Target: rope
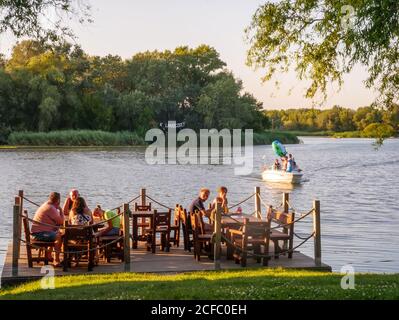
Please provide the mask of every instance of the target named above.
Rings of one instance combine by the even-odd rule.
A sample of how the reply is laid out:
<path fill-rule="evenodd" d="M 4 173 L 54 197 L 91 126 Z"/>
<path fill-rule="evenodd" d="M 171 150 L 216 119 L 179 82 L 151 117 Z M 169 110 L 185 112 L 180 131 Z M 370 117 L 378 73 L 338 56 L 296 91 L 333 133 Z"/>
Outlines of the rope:
<path fill-rule="evenodd" d="M 289 223 L 285 224 L 279 224 L 278 226 L 271 228 L 271 230 L 275 229 L 289 226 L 302 220 L 312 213 L 314 210 L 314 208 L 312 208 L 308 213 L 300 215 L 302 216 L 293 221 Z"/>
<path fill-rule="evenodd" d="M 151 200 L 155 203 L 165 208 L 170 210 L 174 210 L 174 208 L 168 207 L 168 206 L 161 203 L 157 201 L 150 197 L 151 196 L 146 195 L 146 199 L 147 198 Z"/>
<path fill-rule="evenodd" d="M 141 195 L 140 195 L 136 197 L 127 202 L 126 204 L 130 204 L 135 201 L 141 197 Z M 114 211 L 114 210 L 123 208 L 124 205 L 123 204 L 119 206 L 109 210 L 113 211 Z"/>
<path fill-rule="evenodd" d="M 53 249 L 54 252 L 64 254 L 76 254 L 85 253 L 98 250 L 115 243 L 119 241 L 124 238 L 124 236 L 120 236 L 120 237 L 106 244 L 101 246 L 97 246 L 94 248 L 85 250 L 75 251 L 62 251 Z M 42 247 L 37 246 L 21 238 L 20 237 L 19 241 L 23 242 L 32 248 L 37 249 L 41 249 Z"/>
<path fill-rule="evenodd" d="M 281 251 L 277 254 L 270 255 L 268 254 L 258 254 L 254 253 L 251 251 L 245 250 L 241 248 L 236 246 L 234 243 L 224 236 L 222 234 L 222 237 L 224 240 L 225 241 L 231 245 L 237 250 L 243 253 L 247 253 L 250 257 L 251 256 L 259 258 L 269 258 L 277 256 L 285 255 L 287 253 L 293 252 L 298 248 L 308 241 L 309 239 L 313 237 L 315 233 L 313 232 L 310 236 L 303 240 L 300 244 L 296 246 L 291 249 L 283 250 Z"/>
<path fill-rule="evenodd" d="M 120 209 L 124 206 L 122 205 L 120 205 L 120 206 L 112 208 L 111 210 L 110 208 L 110 211 L 114 211 L 115 210 Z"/>
<path fill-rule="evenodd" d="M 291 205 L 289 201 L 286 201 L 286 203 L 290 209 L 292 209 L 294 212 L 295 210 Z"/>
<path fill-rule="evenodd" d="M 140 195 L 134 198 L 128 202 L 127 203 L 129 204 L 138 199 L 142 196 Z"/>
<path fill-rule="evenodd" d="M 298 234 L 294 232 L 294 234 L 298 239 L 303 240 L 308 238 L 306 237 L 302 237 L 298 235 Z M 314 231 L 313 234 L 311 235 L 314 235 Z"/>
<path fill-rule="evenodd" d="M 23 196 L 22 198 L 26 201 L 38 207 L 40 207 L 40 205 Z"/>
<path fill-rule="evenodd" d="M 23 199 L 32 204 L 38 207 L 40 207 L 40 205 L 36 203 L 25 197 L 22 197 Z M 141 197 L 140 195 L 132 199 L 128 202 L 126 203 L 129 204 L 136 200 L 140 198 Z M 123 204 L 114 208 L 110 209 L 110 211 L 115 211 L 113 210 L 119 209 L 123 207 Z"/>
<path fill-rule="evenodd" d="M 234 208 L 251 199 L 256 193 L 253 193 L 253 194 L 249 196 L 249 197 L 234 205 L 230 207 L 228 207 L 229 210 Z"/>
<path fill-rule="evenodd" d="M 267 204 L 266 204 L 261 196 L 259 195 L 260 200 L 263 205 L 267 208 L 270 206 L 272 206 Z M 282 203 L 276 208 L 279 208 L 283 206 L 283 203 Z"/>
<path fill-rule="evenodd" d="M 56 227 L 60 229 L 81 229 L 92 228 L 110 221 L 115 219 L 123 214 L 124 213 L 120 213 L 115 216 L 110 218 L 111 219 L 104 220 L 97 223 L 85 226 L 76 225 L 67 227 L 60 225 L 61 226 L 53 225 L 52 225 L 34 220 L 24 215 L 20 215 L 20 217 L 27 219 L 29 222 L 44 226 L 46 226 L 54 228 Z"/>
<path fill-rule="evenodd" d="M 314 210 L 314 208 L 312 208 L 308 213 L 304 214 L 303 213 L 300 217 L 293 221 L 289 223 L 283 224 L 279 224 L 276 226 L 268 228 L 269 231 L 274 230 L 279 228 L 283 228 L 289 226 L 298 222 L 302 220 L 312 213 Z M 244 223 L 234 218 L 229 215 L 224 214 L 221 216 L 225 216 L 228 217 L 237 223 L 238 225 L 243 226 L 244 226 Z M 252 229 L 257 230 L 261 230 L 265 228 L 261 227 L 251 226 Z M 242 215 L 244 217 L 248 215 Z"/>

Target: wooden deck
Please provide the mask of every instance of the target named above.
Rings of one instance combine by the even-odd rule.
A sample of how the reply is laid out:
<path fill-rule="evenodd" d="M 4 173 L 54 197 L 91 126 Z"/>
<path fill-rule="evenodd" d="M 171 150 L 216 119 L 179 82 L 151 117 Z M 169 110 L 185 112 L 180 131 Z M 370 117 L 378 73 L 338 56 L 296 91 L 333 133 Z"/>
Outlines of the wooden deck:
<path fill-rule="evenodd" d="M 194 259 L 192 253 L 185 252 L 182 247 L 177 248 L 173 247 L 169 253 L 159 251 L 155 254 L 146 251 L 143 246 L 131 251 L 130 249 L 131 261 L 130 271 L 144 273 L 175 273 L 199 271 L 207 271 L 214 270 L 214 265 L 213 261 L 204 256 L 199 263 Z M 19 262 L 19 270 L 17 278 L 12 276 L 12 246 L 10 243 L 7 253 L 1 278 L 1 285 L 10 285 L 38 279 L 44 276 L 41 272 L 41 268 L 43 264 L 34 264 L 34 268 L 29 268 L 27 262 L 25 247 L 21 245 L 21 256 Z M 283 255 L 278 259 L 272 258 L 267 268 L 279 267 L 297 269 L 305 269 L 331 272 L 331 267 L 325 264 L 317 267 L 313 259 L 299 252 L 295 251 L 292 260 Z M 124 272 L 125 265 L 114 258 L 111 263 L 105 263 L 101 261 L 99 265 L 95 267 L 92 272 L 87 272 L 87 265 L 83 263 L 77 267 L 72 267 L 67 272 L 63 272 L 62 268 L 56 268 L 56 275 L 59 276 L 75 274 L 107 274 Z M 224 253 L 221 262 L 221 270 L 240 269 L 243 267 L 230 260 L 226 260 Z M 253 259 L 248 259 L 248 267 L 255 267 L 264 268 Z"/>

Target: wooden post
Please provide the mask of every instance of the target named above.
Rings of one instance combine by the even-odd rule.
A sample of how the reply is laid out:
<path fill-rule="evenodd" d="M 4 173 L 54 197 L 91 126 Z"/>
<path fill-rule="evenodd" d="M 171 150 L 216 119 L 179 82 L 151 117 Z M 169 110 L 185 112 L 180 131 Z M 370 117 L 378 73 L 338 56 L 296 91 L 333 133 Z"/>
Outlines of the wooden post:
<path fill-rule="evenodd" d="M 124 245 L 124 254 L 125 272 L 131 271 L 130 270 L 131 266 L 130 255 L 130 243 L 129 222 L 129 204 L 125 203 L 123 206 L 123 225 Z"/>
<path fill-rule="evenodd" d="M 287 213 L 289 212 L 289 193 L 284 193 L 283 196 L 283 205 L 284 211 L 282 212 Z"/>
<path fill-rule="evenodd" d="M 261 209 L 260 192 L 260 187 L 255 187 L 255 216 L 260 219 L 262 218 L 261 215 Z"/>
<path fill-rule="evenodd" d="M 215 270 L 220 270 L 221 268 L 220 258 L 221 252 L 221 222 L 222 210 L 220 202 L 216 202 L 216 209 L 215 213 L 214 230 L 215 235 L 214 242 L 214 266 Z"/>
<path fill-rule="evenodd" d="M 313 225 L 314 237 L 314 254 L 315 262 L 316 266 L 321 266 L 321 232 L 320 211 L 320 202 L 319 200 L 315 200 L 313 204 L 314 211 L 313 212 Z"/>
<path fill-rule="evenodd" d="M 19 238 L 21 238 L 22 223 L 22 219 L 21 217 L 23 213 L 23 203 L 24 191 L 20 189 L 18 195 L 20 199 L 19 201 L 20 207 L 19 217 L 19 221 L 18 234 Z M 21 242 L 19 242 L 18 249 L 18 259 L 20 256 L 20 252 Z"/>
<path fill-rule="evenodd" d="M 20 199 L 19 197 L 15 197 L 15 203 L 13 209 L 13 236 L 12 257 L 12 276 L 18 276 L 18 265 L 19 255 L 20 235 L 20 229 L 21 231 L 20 224 L 21 224 L 20 220 Z"/>
<path fill-rule="evenodd" d="M 142 188 L 140 193 L 141 195 L 141 205 L 144 206 L 146 205 L 146 189 L 144 188 Z"/>

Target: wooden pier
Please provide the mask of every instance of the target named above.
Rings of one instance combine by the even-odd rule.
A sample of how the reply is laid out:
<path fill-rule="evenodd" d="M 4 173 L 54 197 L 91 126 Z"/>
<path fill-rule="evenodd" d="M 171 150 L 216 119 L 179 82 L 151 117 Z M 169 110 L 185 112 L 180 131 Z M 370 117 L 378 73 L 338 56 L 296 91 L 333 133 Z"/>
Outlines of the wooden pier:
<path fill-rule="evenodd" d="M 215 232 L 215 260 L 202 255 L 200 261 L 194 259 L 193 253 L 185 250 L 181 238 L 179 247 L 172 246 L 169 252 L 157 250 L 156 254 L 146 250 L 145 243 L 140 242 L 138 247 L 133 249 L 130 242 L 129 228 L 124 228 L 125 235 L 124 244 L 124 263 L 117 259 L 112 259 L 110 263 L 100 260 L 90 273 L 86 263 L 82 262 L 78 267 L 73 266 L 66 271 L 61 268 L 54 268 L 56 277 L 75 274 L 110 274 L 127 272 L 148 273 L 175 273 L 220 270 L 242 269 L 242 266 L 233 260 L 227 259 L 226 246 L 222 246 L 220 233 Z M 1 277 L 1 285 L 11 285 L 39 279 L 46 275 L 46 271 L 43 267 L 43 263 L 34 263 L 31 269 L 28 265 L 26 246 L 20 243 L 19 238 L 21 234 L 21 223 L 18 218 L 22 211 L 23 191 L 15 200 L 14 213 L 14 234 L 13 241 L 9 244 Z M 315 201 L 312 209 L 306 216 L 310 214 L 313 216 L 313 232 L 309 238 L 314 240 L 314 257 L 308 257 L 294 247 L 291 259 L 287 253 L 280 255 L 277 260 L 274 256 L 274 246 L 271 242 L 268 254 L 272 257 L 267 266 L 263 266 L 251 257 L 248 258 L 246 267 L 253 268 L 273 268 L 304 269 L 331 272 L 331 267 L 321 262 L 320 203 Z M 259 188 L 255 188 L 255 218 L 261 214 Z M 129 225 L 128 206 L 124 204 L 124 213 L 125 225 Z M 284 211 L 288 211 L 288 194 L 283 195 Z M 141 195 L 144 204 L 146 195 L 142 190 Z M 219 220 L 215 225 L 221 225 Z M 296 220 L 299 222 L 303 216 Z"/>
<path fill-rule="evenodd" d="M 158 252 L 154 255 L 143 247 L 136 249 L 130 249 L 130 272 L 145 273 L 176 273 L 200 271 L 210 271 L 215 270 L 214 265 L 214 261 L 206 257 L 202 257 L 200 263 L 195 260 L 192 253 L 184 251 L 182 247 L 177 248 L 173 247 L 170 252 Z M 21 248 L 21 255 L 19 261 L 19 271 L 17 276 L 12 276 L 12 245 L 10 244 L 7 254 L 1 278 L 1 285 L 12 285 L 24 282 L 41 279 L 45 274 L 41 272 L 43 264 L 34 264 L 33 268 L 28 267 L 25 248 Z M 267 268 L 275 268 L 279 267 L 291 269 L 301 269 L 331 272 L 331 267 L 325 264 L 316 265 L 314 259 L 299 252 L 294 252 L 293 259 L 288 259 L 287 256 L 282 256 L 278 259 L 272 259 Z M 72 267 L 67 272 L 63 272 L 62 268 L 55 268 L 55 276 L 61 276 L 79 274 L 109 274 L 125 272 L 125 264 L 113 259 L 111 263 L 101 263 L 94 268 L 92 272 L 87 272 L 87 264 L 83 263 L 78 267 Z M 222 254 L 221 263 L 221 270 L 243 269 L 240 265 L 225 259 L 225 254 Z M 247 268 L 263 268 L 255 260 L 249 259 Z"/>

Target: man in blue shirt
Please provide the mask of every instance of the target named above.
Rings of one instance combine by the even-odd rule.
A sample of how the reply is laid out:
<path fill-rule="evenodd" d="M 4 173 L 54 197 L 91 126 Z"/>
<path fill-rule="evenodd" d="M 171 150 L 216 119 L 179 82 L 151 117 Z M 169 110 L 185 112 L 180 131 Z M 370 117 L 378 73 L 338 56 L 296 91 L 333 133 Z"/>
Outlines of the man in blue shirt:
<path fill-rule="evenodd" d="M 207 217 L 209 220 L 210 218 L 211 213 L 214 209 L 214 205 L 212 205 L 210 209 L 205 209 L 204 202 L 208 200 L 210 194 L 210 190 L 206 188 L 202 188 L 200 191 L 198 198 L 195 199 L 192 203 L 189 208 L 190 214 L 195 212 L 196 211 L 200 212 L 201 215 Z M 208 229 L 212 229 L 210 225 L 206 224 L 205 223 L 205 228 Z"/>

